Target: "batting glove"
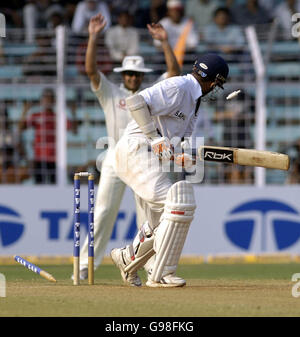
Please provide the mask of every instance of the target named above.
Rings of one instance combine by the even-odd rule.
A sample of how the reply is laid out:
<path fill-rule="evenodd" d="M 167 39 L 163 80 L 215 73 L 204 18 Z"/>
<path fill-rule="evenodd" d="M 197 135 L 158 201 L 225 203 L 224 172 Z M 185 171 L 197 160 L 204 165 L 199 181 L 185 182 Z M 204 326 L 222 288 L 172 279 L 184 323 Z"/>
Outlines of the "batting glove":
<path fill-rule="evenodd" d="M 181 166 L 186 169 L 188 169 L 192 167 L 195 163 L 193 159 L 192 155 L 186 153 L 182 153 L 180 154 L 175 154 L 174 157 L 174 161 L 176 165 Z"/>
<path fill-rule="evenodd" d="M 162 160 L 172 160 L 173 158 L 173 148 L 168 138 L 166 137 L 160 137 L 151 141 L 151 146 L 152 150 L 156 156 L 157 156 Z"/>
<path fill-rule="evenodd" d="M 176 165 L 181 166 L 186 169 L 188 169 L 192 167 L 195 163 L 191 154 L 185 152 L 189 152 L 190 148 L 190 144 L 188 139 L 183 140 L 180 145 L 182 150 L 182 153 L 176 154 L 174 156 L 174 161 Z"/>

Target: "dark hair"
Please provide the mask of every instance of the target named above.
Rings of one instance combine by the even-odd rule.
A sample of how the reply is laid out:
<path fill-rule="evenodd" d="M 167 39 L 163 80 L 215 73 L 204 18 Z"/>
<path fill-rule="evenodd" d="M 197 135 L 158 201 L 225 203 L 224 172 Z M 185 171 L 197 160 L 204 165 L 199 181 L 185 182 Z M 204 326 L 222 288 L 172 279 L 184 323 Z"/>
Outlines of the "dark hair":
<path fill-rule="evenodd" d="M 54 90 L 51 88 L 45 88 L 42 93 L 42 96 L 48 95 L 46 96 L 50 95 L 54 97 L 55 97 Z"/>
<path fill-rule="evenodd" d="M 226 13 L 230 18 L 231 15 L 230 10 L 226 7 L 219 7 L 214 11 L 213 15 L 214 19 L 220 12 L 222 12 Z"/>
<path fill-rule="evenodd" d="M 121 16 L 122 15 L 126 15 L 130 17 L 131 15 L 129 11 L 130 10 L 124 9 L 119 9 L 121 10 L 117 10 L 116 13 L 117 17 Z"/>

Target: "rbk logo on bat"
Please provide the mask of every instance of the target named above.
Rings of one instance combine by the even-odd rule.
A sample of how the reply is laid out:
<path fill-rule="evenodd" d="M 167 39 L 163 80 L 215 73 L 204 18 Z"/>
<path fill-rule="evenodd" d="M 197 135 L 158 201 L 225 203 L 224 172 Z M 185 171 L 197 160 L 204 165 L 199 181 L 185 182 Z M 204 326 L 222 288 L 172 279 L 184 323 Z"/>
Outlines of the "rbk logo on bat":
<path fill-rule="evenodd" d="M 203 156 L 204 160 L 209 161 L 222 162 L 229 163 L 233 163 L 233 151 L 229 150 L 215 149 L 209 148 L 205 148 L 204 146 L 203 151 Z"/>

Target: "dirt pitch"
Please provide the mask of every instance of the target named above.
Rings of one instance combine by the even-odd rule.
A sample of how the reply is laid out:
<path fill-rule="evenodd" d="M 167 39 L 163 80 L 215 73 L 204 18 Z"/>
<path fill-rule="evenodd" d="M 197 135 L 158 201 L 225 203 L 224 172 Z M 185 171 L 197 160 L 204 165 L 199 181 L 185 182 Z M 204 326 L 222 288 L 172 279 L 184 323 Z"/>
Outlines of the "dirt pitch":
<path fill-rule="evenodd" d="M 187 280 L 187 287 L 174 289 L 152 289 L 145 286 L 138 288 L 128 287 L 122 283 L 118 270 L 112 265 L 103 265 L 95 272 L 95 286 L 88 286 L 86 280 L 79 286 L 73 286 L 70 278 L 72 271 L 71 265 L 41 265 L 41 267 L 53 275 L 58 281 L 55 285 L 19 265 L 0 266 L 0 272 L 6 276 L 6 297 L 0 297 L 0 316 L 20 316 L 24 317 L 33 316 L 54 317 L 63 316 L 140 317 L 150 317 L 159 316 L 163 317 L 244 316 L 300 316 L 300 298 L 292 297 L 292 288 L 295 283 L 291 281 L 292 275 L 300 272 L 300 265 L 296 263 L 284 264 L 257 264 L 239 265 L 191 264 L 179 265 L 178 274 Z M 143 282 L 146 274 L 141 273 Z"/>

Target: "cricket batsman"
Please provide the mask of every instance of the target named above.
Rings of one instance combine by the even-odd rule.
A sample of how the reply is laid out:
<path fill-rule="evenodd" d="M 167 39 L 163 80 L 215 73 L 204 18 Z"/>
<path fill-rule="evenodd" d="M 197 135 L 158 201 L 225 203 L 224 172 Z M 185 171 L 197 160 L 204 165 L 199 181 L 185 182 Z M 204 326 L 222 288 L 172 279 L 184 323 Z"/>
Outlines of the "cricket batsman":
<path fill-rule="evenodd" d="M 132 243 L 122 248 L 116 248 L 111 251 L 111 257 L 116 266 L 120 269 L 123 280 L 127 282 L 133 277 L 138 278 L 137 271 L 154 255 L 154 261 L 148 271 L 148 277 L 146 285 L 150 287 L 183 287 L 187 282 L 176 275 L 177 266 L 196 207 L 192 184 L 184 179 L 173 184 L 170 180 L 167 173 L 157 163 L 157 157 L 163 162 L 171 160 L 174 155 L 170 140 L 175 138 L 182 139 L 191 136 L 197 117 L 201 98 L 207 95 L 213 95 L 226 81 L 229 70 L 227 63 L 218 54 L 205 54 L 197 59 L 190 74 L 170 78 L 160 82 L 126 99 L 127 106 L 133 118 L 116 146 L 114 166 L 117 174 L 135 193 L 144 210 L 147 221 L 142 225 Z M 181 145 L 187 148 L 187 140 Z M 148 152 L 149 145 L 153 151 Z"/>

